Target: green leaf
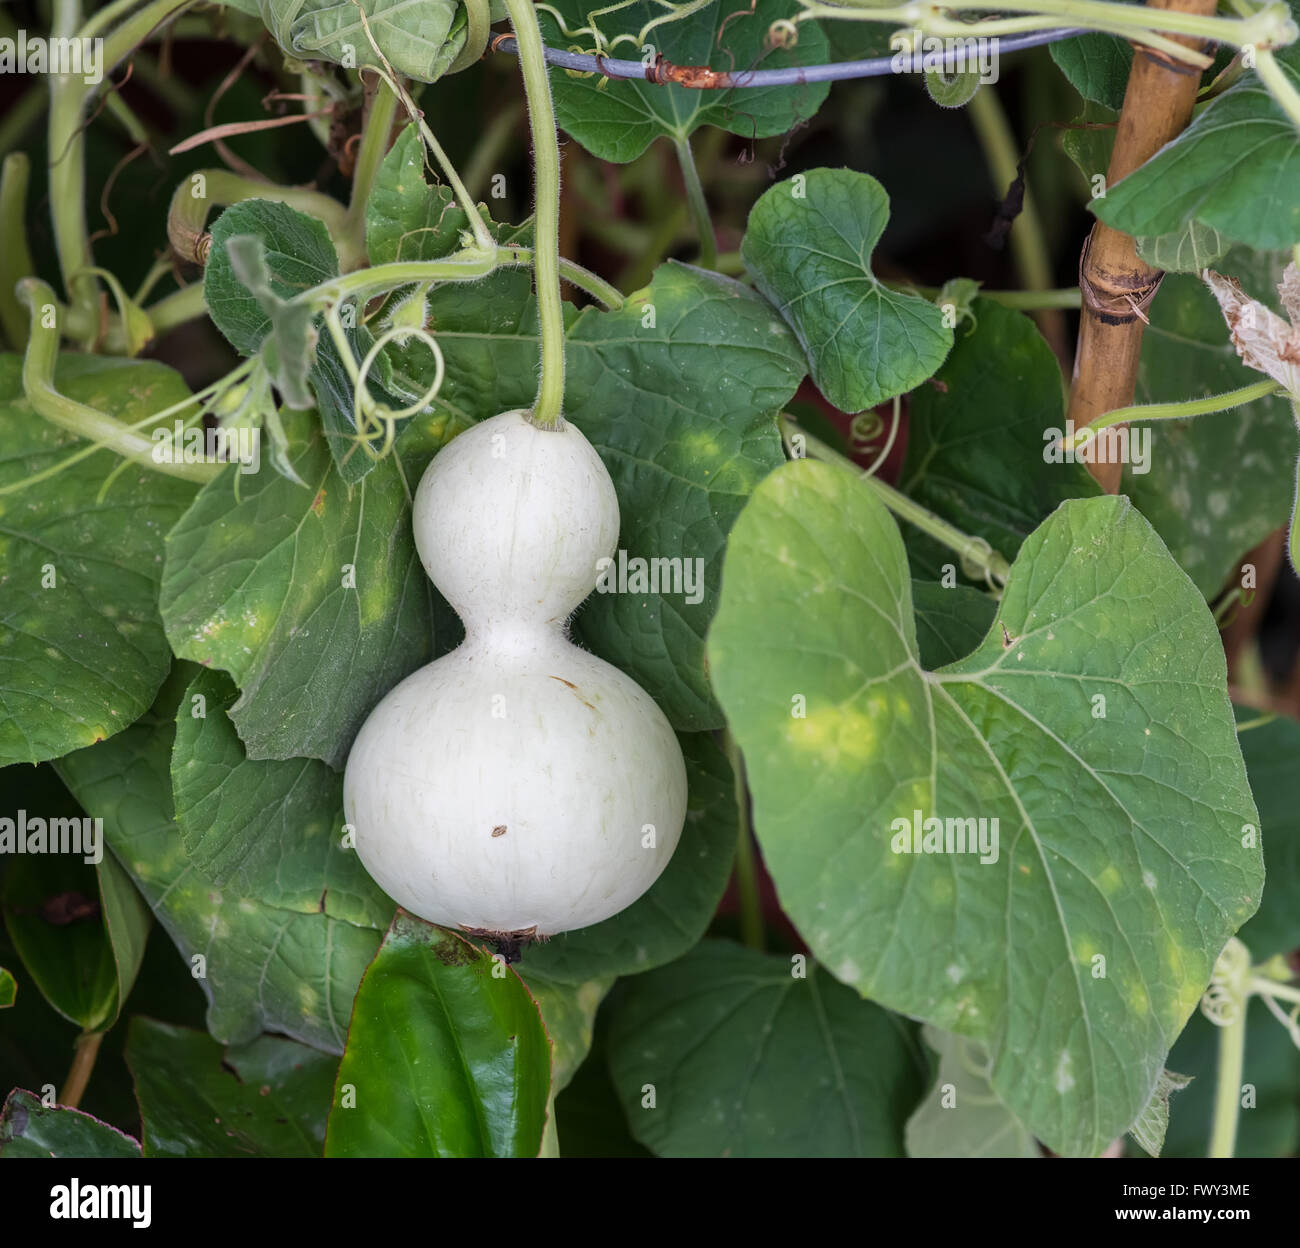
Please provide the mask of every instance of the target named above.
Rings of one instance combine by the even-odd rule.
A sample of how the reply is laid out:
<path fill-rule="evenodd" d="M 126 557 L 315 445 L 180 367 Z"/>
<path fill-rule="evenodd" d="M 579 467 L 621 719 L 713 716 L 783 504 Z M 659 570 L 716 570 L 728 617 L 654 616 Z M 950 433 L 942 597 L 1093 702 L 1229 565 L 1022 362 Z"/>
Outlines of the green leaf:
<path fill-rule="evenodd" d="M 7 1008 L 14 1005 L 17 994 L 17 984 L 11 972 L 0 966 L 0 1008 Z"/>
<path fill-rule="evenodd" d="M 1086 100 L 1083 110 L 1071 123 L 1074 128 L 1066 130 L 1062 137 L 1062 149 L 1080 171 L 1090 195 L 1097 189 L 1104 189 L 1104 179 L 1109 166 L 1113 149 L 1118 119 L 1116 110 Z M 1100 186 L 1094 182 L 1097 175 L 1102 175 L 1103 182 Z"/>
<path fill-rule="evenodd" d="M 468 32 L 464 6 L 455 0 L 292 0 L 261 0 L 261 17 L 287 56 L 303 60 L 326 60 L 354 70 L 361 67 L 384 68 L 424 83 L 432 83 L 445 74 L 464 46 Z"/>
<path fill-rule="evenodd" d="M 731 873 L 738 833 L 733 773 L 724 753 L 709 734 L 683 734 L 680 738 L 688 773 L 688 809 L 681 842 L 661 876 L 643 896 L 621 913 L 593 926 L 560 935 L 525 950 L 519 972 L 530 984 L 534 974 L 576 986 L 598 978 L 634 974 L 652 969 L 684 954 L 702 938 L 716 910 Z"/>
<path fill-rule="evenodd" d="M 1243 846 L 1243 828 L 1258 824 L 1231 718 L 1222 645 L 1206 604 L 1126 498 L 1068 500 L 1021 545 L 990 634 L 968 659 L 927 674 L 918 661 L 905 555 L 898 529 L 874 494 L 843 469 L 802 460 L 783 467 L 760 486 L 732 533 L 710 651 L 713 681 L 749 765 L 756 832 L 783 906 L 812 950 L 838 977 L 884 1005 L 987 1044 L 995 1093 L 1053 1152 L 1095 1155 L 1132 1124 L 1151 1096 L 1169 1048 L 1208 983 L 1216 954 L 1258 905 L 1263 869 L 1257 841 Z M 998 820 L 999 840 L 981 853 L 910 853 L 912 828 L 928 819 Z M 796 693 L 807 699 L 804 718 L 790 715 Z"/>
<path fill-rule="evenodd" d="M 157 608 L 163 536 L 194 495 L 194 484 L 134 465 L 119 473 L 102 502 L 97 499 L 108 475 L 123 461 L 103 450 L 65 468 L 51 478 L 0 499 L 0 763 L 46 761 L 119 732 L 146 711 L 168 669 L 170 657 Z M 55 381 L 61 393 L 129 423 L 184 399 L 189 393 L 177 372 L 158 364 L 69 354 L 59 359 Z M 0 487 L 13 485 L 64 462 L 88 443 L 40 418 L 22 396 L 20 357 L 0 354 Z"/>
<path fill-rule="evenodd" d="M 330 1117 L 326 1156 L 444 1157 L 537 1156 L 546 1119 L 549 1082 L 549 1046 L 540 1015 L 524 984 L 501 962 L 456 936 L 399 911 L 358 991 Z"/>
<path fill-rule="evenodd" d="M 783 134 L 814 115 L 828 95 L 827 83 L 771 87 L 704 90 L 632 80 L 604 80 L 598 75 L 577 76 L 552 67 L 550 79 L 559 126 L 599 159 L 621 163 L 636 159 L 659 136 L 685 140 L 702 125 L 713 125 L 749 140 Z M 719 70 L 773 69 L 823 63 L 829 59 L 826 37 L 813 22 L 802 23 L 796 48 L 769 52 L 763 44 L 770 24 L 800 11 L 792 0 L 757 0 L 752 8 L 734 11 L 718 0 L 687 20 L 658 25 L 646 33 L 646 43 L 665 59 L 679 65 L 706 65 Z M 647 0 L 623 8 L 602 11 L 595 21 L 608 43 L 622 34 L 634 37 L 605 48 L 606 56 L 640 60 L 644 46 L 637 37 L 648 21 L 664 15 L 661 7 Z M 552 7 L 573 34 L 562 34 L 551 11 L 538 14 L 544 40 L 550 46 L 597 51 L 597 42 L 589 27 L 588 6 L 581 0 L 558 0 Z"/>
<path fill-rule="evenodd" d="M 1238 709 L 1238 720 L 1243 726 L 1239 738 L 1250 783 L 1260 816 L 1266 868 L 1265 886 L 1259 910 L 1238 933 L 1256 964 L 1300 948 L 1300 807 L 1296 803 L 1295 779 L 1300 767 L 1300 722 L 1284 716 L 1249 728 L 1243 725 L 1259 718 L 1259 712 L 1245 706 Z"/>
<path fill-rule="evenodd" d="M 1206 597 L 1217 593 L 1241 556 L 1289 519 L 1295 492 L 1295 462 L 1300 443 L 1287 399 L 1269 397 L 1240 408 L 1181 421 L 1134 423 L 1129 431 L 1150 430 L 1150 471 L 1142 475 L 1125 466 L 1122 488 L 1154 526 L 1169 549 Z M 1240 363 L 1215 299 L 1201 282 L 1189 276 L 1169 274 L 1150 310 L 1150 327 L 1145 330 L 1136 393 L 1136 402 L 1171 402 L 1205 397 L 1257 382 L 1261 375 Z M 1274 303 L 1280 267 L 1271 256 L 1248 257 L 1234 252 L 1224 267 L 1258 297 Z"/>
<path fill-rule="evenodd" d="M 997 603 L 990 595 L 967 586 L 954 585 L 948 588 L 938 583 L 912 580 L 912 593 L 920 662 L 929 669 L 966 657 L 975 649 L 988 633 L 996 614 Z"/>
<path fill-rule="evenodd" d="M 860 998 L 816 965 L 802 967 L 802 958 L 768 956 L 722 941 L 705 941 L 681 960 L 628 982 L 620 993 L 609 1039 L 611 1072 L 634 1136 L 660 1156 L 901 1157 L 903 1124 L 923 1093 L 929 1072 L 913 1025 Z M 654 1086 L 654 1105 L 647 1107 L 645 1085 Z"/>
<path fill-rule="evenodd" d="M 1280 249 L 1300 242 L 1300 148 L 1295 141 L 1295 126 L 1257 78 L 1250 74 L 1210 103 L 1180 136 L 1164 146 L 1156 155 L 1091 204 L 1096 216 L 1113 227 L 1135 236 L 1156 236 L 1178 231 L 1193 219 L 1220 232 L 1227 239 L 1258 250 Z M 1278 67 L 1295 88 L 1300 82 L 1294 48 L 1278 56 Z"/>
<path fill-rule="evenodd" d="M 270 324 L 261 346 L 270 376 L 288 406 L 299 409 L 312 407 L 313 398 L 307 379 L 316 360 L 318 334 L 314 321 L 313 308 L 284 301 L 273 292 L 264 241 L 256 235 L 236 235 L 226 239 L 226 254 L 232 271 L 239 282 L 251 293 Z"/>
<path fill-rule="evenodd" d="M 905 1134 L 907 1156 L 917 1158 L 954 1157 L 1038 1157 L 1042 1155 L 1032 1134 L 998 1099 L 989 1083 L 987 1049 L 976 1041 L 927 1025 L 921 1030 L 926 1045 L 938 1055 L 939 1063 L 934 1085 L 908 1121 Z"/>
<path fill-rule="evenodd" d="M 410 528 L 407 486 L 397 457 L 391 455 L 351 488 L 340 477 L 319 435 L 306 427 L 306 417 L 285 413 L 293 420 L 294 468 L 309 488 L 297 487 L 264 463 L 257 474 L 240 477 L 240 498 L 235 498 L 229 473 L 206 485 L 168 537 L 160 607 L 175 653 L 229 672 L 243 692 L 229 714 L 252 759 L 318 758 L 338 768 L 367 713 L 388 690 L 430 656 L 429 583 L 416 554 Z"/>
<path fill-rule="evenodd" d="M 112 740 L 65 757 L 57 768 L 87 812 L 104 819 L 105 839 L 185 958 L 209 1001 L 208 1029 L 218 1041 L 235 1044 L 249 1043 L 264 1030 L 277 1030 L 322 1050 L 342 1053 L 348 1016 L 358 982 L 380 941 L 380 934 L 319 913 L 307 914 L 268 906 L 251 899 L 228 896 L 207 880 L 190 864 L 173 817 L 169 770 L 174 731 L 172 708 L 165 723 L 140 723 Z"/>
<path fill-rule="evenodd" d="M 652 1153 L 633 1139 L 609 1072 L 603 1033 L 609 1032 L 603 1018 L 597 1030 L 592 1051 L 568 1085 L 555 1097 L 555 1108 L 561 1155 L 566 1158 L 653 1157 Z"/>
<path fill-rule="evenodd" d="M 1191 1077 L 1164 1070 L 1160 1075 L 1155 1089 L 1148 1104 L 1131 1129 L 1131 1136 L 1149 1156 L 1157 1157 L 1161 1154 L 1169 1121 L 1170 1099 L 1173 1094 L 1186 1088 L 1191 1081 Z"/>
<path fill-rule="evenodd" d="M 407 126 L 385 156 L 366 204 L 366 238 L 368 258 L 373 266 L 395 262 L 425 261 L 443 258 L 458 247 L 460 232 L 468 227 L 468 219 L 448 186 L 430 186 L 426 176 L 426 153 L 418 128 L 413 124 Z"/>
<path fill-rule="evenodd" d="M 47 766 L 36 769 L 14 767 L 5 773 L 7 784 L 4 821 L 0 829 L 0 852 L 6 864 L 3 879 L 3 914 L 10 941 L 39 992 L 58 1013 L 85 1031 L 104 1031 L 113 1025 L 122 1004 L 112 947 L 102 914 L 93 858 L 96 844 L 89 821 Z"/>
<path fill-rule="evenodd" d="M 847 412 L 858 412 L 913 389 L 936 371 L 953 345 L 953 331 L 944 326 L 941 309 L 923 298 L 894 291 L 880 283 L 871 270 L 871 256 L 889 218 L 889 196 L 873 177 L 846 169 L 815 169 L 769 188 L 752 208 L 741 250 L 746 266 L 759 289 L 777 306 L 796 334 L 808 358 L 813 379 L 831 404 Z"/>
<path fill-rule="evenodd" d="M 96 869 L 102 918 L 110 944 L 115 968 L 118 1000 L 123 1004 L 127 1001 L 140 969 L 152 924 L 152 913 L 127 873 L 110 853 L 105 851 Z"/>
<path fill-rule="evenodd" d="M 138 1158 L 141 1154 L 140 1146 L 135 1140 L 109 1125 L 77 1109 L 44 1105 L 37 1095 L 15 1088 L 9 1094 L 0 1113 L 0 1158 Z"/>
<path fill-rule="evenodd" d="M 626 593 L 594 593 L 576 619 L 576 634 L 593 652 L 627 672 L 654 698 L 679 732 L 715 729 L 723 723 L 704 669 L 704 637 L 716 606 L 722 549 L 727 533 L 756 482 L 785 459 L 774 417 L 804 377 L 804 360 L 793 338 L 767 302 L 737 282 L 672 262 L 658 269 L 649 288 L 632 296 L 617 313 L 588 307 L 567 322 L 565 414 L 590 438 L 611 473 L 618 496 L 622 523 L 620 546 L 632 559 L 675 558 L 686 571 L 703 573 L 697 596 L 665 586 L 643 592 L 629 575 Z M 535 307 L 528 276 L 516 270 L 453 290 L 434 291 L 429 303 L 447 361 L 447 379 L 434 407 L 466 423 L 534 402 L 538 357 Z"/>
<path fill-rule="evenodd" d="M 973 309 L 977 324 L 973 332 L 960 336 L 936 379 L 939 385 L 922 387 L 910 400 L 907 453 L 898 484 L 906 494 L 968 534 L 982 538 L 1010 561 L 1025 538 L 1062 500 L 1101 493 L 1083 463 L 1045 463 L 1045 448 L 1064 432 L 1065 414 L 1060 368 L 1051 350 L 1027 316 L 986 299 L 976 299 Z M 961 566 L 952 551 L 909 526 L 906 541 L 914 566 L 937 578 L 945 565 Z"/>
<path fill-rule="evenodd" d="M 312 402 L 303 385 L 304 365 L 311 360 L 307 375 L 337 468 L 345 481 L 354 485 L 372 470 L 376 463 L 356 445 L 352 384 L 331 334 L 319 332 L 319 316 L 287 301 L 339 274 L 337 253 L 322 221 L 272 200 L 247 200 L 227 208 L 212 226 L 212 245 L 204 275 L 204 297 L 213 321 L 235 349 L 247 357 L 262 352 L 274 381 L 289 407 L 305 408 Z M 359 361 L 373 344 L 373 338 L 359 322 L 345 333 L 355 360 Z M 390 375 L 385 356 L 374 374 L 381 383 Z M 369 383 L 371 394 L 382 402 L 386 397 L 381 388 Z M 242 254 L 242 269 L 252 288 L 235 271 Z"/>
<path fill-rule="evenodd" d="M 1230 244 L 1213 228 L 1193 219 L 1176 231 L 1153 238 L 1137 238 L 1136 243 L 1139 256 L 1151 266 L 1169 272 L 1191 273 L 1198 276 L 1205 268 L 1218 262 L 1228 252 Z"/>
<path fill-rule="evenodd" d="M 143 1122 L 143 1148 L 146 1157 L 320 1157 L 338 1058 L 286 1039 L 263 1035 L 242 1048 L 225 1048 L 205 1033 L 137 1017 L 131 1020 L 125 1056 L 134 1078 Z"/>
<path fill-rule="evenodd" d="M 343 848 L 342 777 L 319 760 L 250 761 L 227 713 L 239 692 L 223 673 L 204 668 L 196 675 L 180 703 L 171 769 L 177 821 L 190 862 L 211 881 L 236 897 L 252 897 L 266 905 L 308 914 L 321 912 L 360 926 L 384 929 L 391 920 L 394 906 L 364 870 L 354 850 Z"/>
<path fill-rule="evenodd" d="M 1121 36 L 1105 32 L 1089 32 L 1051 45 L 1050 52 L 1052 59 L 1084 99 L 1118 111 L 1123 103 L 1133 56 L 1132 45 Z"/>

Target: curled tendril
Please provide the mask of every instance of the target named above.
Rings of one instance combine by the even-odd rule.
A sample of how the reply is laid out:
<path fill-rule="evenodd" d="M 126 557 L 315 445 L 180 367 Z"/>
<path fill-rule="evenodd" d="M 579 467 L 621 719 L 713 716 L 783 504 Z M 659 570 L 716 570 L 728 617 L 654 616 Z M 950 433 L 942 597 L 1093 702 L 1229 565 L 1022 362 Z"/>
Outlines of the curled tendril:
<path fill-rule="evenodd" d="M 872 463 L 865 471 L 864 475 L 871 476 L 875 474 L 888 458 L 896 439 L 901 422 L 901 396 L 896 396 L 893 401 L 892 410 L 892 419 L 889 434 L 883 446 Z M 884 426 L 877 416 L 876 422 L 878 427 Z"/>
<path fill-rule="evenodd" d="M 854 415 L 850 422 L 850 437 L 852 449 L 856 453 L 864 453 L 885 429 L 883 419 L 874 408 Z"/>
<path fill-rule="evenodd" d="M 424 328 L 397 326 L 387 330 L 377 338 L 363 359 L 354 377 L 354 413 L 358 434 L 357 443 L 365 454 L 377 461 L 388 454 L 395 440 L 397 422 L 414 415 L 428 407 L 439 393 L 445 377 L 445 359 L 436 338 Z M 435 363 L 434 379 L 417 400 L 404 408 L 395 410 L 377 402 L 369 393 L 366 384 L 369 373 L 380 352 L 392 341 L 405 341 L 411 339 L 421 342 L 432 351 Z M 382 435 L 382 444 L 377 450 L 373 443 Z"/>
<path fill-rule="evenodd" d="M 1202 1014 L 1214 1024 L 1221 1027 L 1231 1026 L 1239 1020 L 1248 995 L 1246 983 L 1250 970 L 1250 955 L 1245 945 L 1234 937 L 1230 939 L 1216 961 L 1209 985 L 1201 1000 L 1200 1007 Z"/>
<path fill-rule="evenodd" d="M 798 28 L 795 22 L 789 19 L 778 19 L 769 26 L 765 41 L 767 48 L 775 50 L 788 50 L 794 48 L 798 42 Z"/>
<path fill-rule="evenodd" d="M 994 576 L 990 564 L 990 558 L 994 553 L 990 543 L 985 539 L 976 537 L 971 539 L 971 550 L 961 553 L 960 560 L 963 575 L 972 580 L 984 579 L 991 590 L 1000 590 L 1003 586 L 999 579 Z"/>
<path fill-rule="evenodd" d="M 650 0 L 653 5 L 667 11 L 645 23 L 636 34 L 622 33 L 608 39 L 597 26 L 597 19 L 612 16 L 641 2 L 641 0 L 619 0 L 586 13 L 587 26 L 571 27 L 567 25 L 562 14 L 549 4 L 536 3 L 535 8 L 551 17 L 564 37 L 572 39 L 589 35 L 596 41 L 596 55 L 611 55 L 615 48 L 627 42 L 639 50 L 644 47 L 651 31 L 660 26 L 685 19 L 714 3 L 714 0 L 686 0 L 682 3 L 675 3 L 671 0 Z"/>

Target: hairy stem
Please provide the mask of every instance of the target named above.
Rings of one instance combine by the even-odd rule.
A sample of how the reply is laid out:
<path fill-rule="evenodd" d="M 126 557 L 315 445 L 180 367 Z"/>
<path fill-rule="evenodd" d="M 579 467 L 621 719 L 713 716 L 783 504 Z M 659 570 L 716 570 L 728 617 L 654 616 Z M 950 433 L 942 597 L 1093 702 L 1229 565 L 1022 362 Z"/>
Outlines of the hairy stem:
<path fill-rule="evenodd" d="M 699 266 L 712 270 L 716 268 L 717 262 L 716 236 L 689 137 L 675 137 L 674 146 L 685 186 L 688 205 L 695 224 L 700 246 Z"/>
<path fill-rule="evenodd" d="M 365 254 L 366 207 L 380 167 L 388 150 L 389 142 L 397 112 L 398 101 L 396 95 L 381 77 L 371 99 L 355 164 L 350 203 L 346 220 L 345 231 L 352 248 L 361 255 Z"/>
<path fill-rule="evenodd" d="M 0 325 L 9 344 L 17 350 L 22 350 L 26 343 L 28 334 L 28 317 L 13 292 L 18 281 L 34 273 L 34 265 L 28 248 L 25 223 L 25 210 L 30 172 L 30 165 L 27 154 L 16 152 L 6 156 L 0 170 L 0 265 Z"/>
<path fill-rule="evenodd" d="M 56 316 L 53 324 L 46 326 L 47 312 L 55 312 L 56 306 L 53 290 L 38 278 L 28 277 L 18 284 L 18 298 L 31 310 L 30 334 L 23 363 L 22 377 L 24 393 L 36 412 L 45 419 L 133 462 L 163 473 L 203 483 L 217 475 L 221 466 L 209 463 L 161 462 L 153 456 L 157 443 L 151 439 L 133 431 L 111 416 L 60 394 L 53 383 L 60 339 Z"/>
<path fill-rule="evenodd" d="M 54 242 L 65 293 L 70 302 L 86 313 L 93 313 L 96 303 L 96 285 L 92 276 L 71 277 L 93 265 L 85 208 L 84 138 L 82 124 L 87 89 L 82 79 L 71 74 L 50 74 L 50 106 L 48 119 L 49 187 Z M 56 38 L 75 38 L 81 23 L 81 0 L 55 0 L 51 35 Z"/>
<path fill-rule="evenodd" d="M 1208 1156 L 1212 1158 L 1230 1157 L 1234 1155 L 1239 1113 L 1246 1038 L 1247 999 L 1242 999 L 1237 1017 L 1231 1022 L 1219 1028 L 1219 1048 L 1211 1135 Z"/>
<path fill-rule="evenodd" d="M 560 159 L 548 71 L 537 17 L 532 0 L 504 0 L 517 41 L 528 106 L 535 175 L 535 241 L 534 268 L 540 327 L 541 376 L 539 390 L 530 419 L 541 429 L 564 429 L 562 413 L 565 373 L 565 341 L 559 267 Z"/>
<path fill-rule="evenodd" d="M 1203 399 L 1159 404 L 1136 405 L 1111 411 L 1076 431 L 1071 438 L 1061 440 L 1065 449 L 1075 449 L 1089 441 L 1097 431 L 1132 421 L 1147 420 L 1182 419 L 1229 410 L 1268 396 L 1280 390 L 1279 384 L 1269 378 L 1242 388 Z"/>

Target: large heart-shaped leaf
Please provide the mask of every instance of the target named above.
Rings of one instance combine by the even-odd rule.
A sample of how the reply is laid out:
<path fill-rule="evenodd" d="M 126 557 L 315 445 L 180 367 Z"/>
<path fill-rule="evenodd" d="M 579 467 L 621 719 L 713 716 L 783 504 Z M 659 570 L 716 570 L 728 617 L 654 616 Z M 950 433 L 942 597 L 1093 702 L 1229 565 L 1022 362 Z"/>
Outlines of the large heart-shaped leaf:
<path fill-rule="evenodd" d="M 209 1002 L 208 1029 L 218 1041 L 246 1044 L 265 1030 L 280 1031 L 317 1048 L 341 1054 L 345 1041 L 348 1015 L 358 982 L 380 941 L 380 933 L 318 913 L 306 914 L 223 893 L 191 865 L 173 815 L 169 768 L 174 732 L 175 705 L 166 709 L 166 722 L 142 722 L 112 740 L 60 759 L 58 770 L 82 805 L 91 815 L 103 818 L 105 839 L 189 964 Z"/>
<path fill-rule="evenodd" d="M 157 606 L 163 536 L 194 496 L 194 484 L 134 465 L 119 473 L 101 502 L 99 496 L 107 478 L 123 461 L 105 450 L 68 465 L 50 478 L 0 498 L 0 764 L 53 759 L 123 730 L 147 709 L 169 668 L 170 657 Z M 177 373 L 156 363 L 71 355 L 59 359 L 55 381 L 62 394 L 130 423 L 183 400 L 189 392 Z M 40 418 L 22 396 L 20 357 L 0 354 L 0 486 L 12 486 L 68 460 L 89 444 Z"/>
<path fill-rule="evenodd" d="M 237 896 L 251 896 L 271 906 L 307 913 L 324 913 L 365 927 L 385 928 L 395 908 L 362 867 L 353 849 L 343 847 L 342 777 L 317 759 L 249 760 L 226 712 L 239 695 L 232 682 L 220 672 L 204 669 L 196 674 L 180 703 L 171 769 L 177 821 L 190 862 L 213 882 Z"/>
<path fill-rule="evenodd" d="M 295 452 L 292 465 L 307 489 L 287 480 L 264 461 L 257 474 L 242 476 L 237 498 L 228 472 L 206 486 L 168 536 L 160 607 L 175 653 L 230 672 L 243 694 L 228 712 L 252 759 L 319 758 L 339 768 L 367 713 L 385 693 L 431 654 L 429 583 L 418 560 L 410 530 L 407 482 L 397 457 L 390 456 L 351 487 L 340 476 L 323 442 L 305 414 L 285 413 Z"/>
<path fill-rule="evenodd" d="M 0 1115 L 0 1158 L 65 1158 L 76 1159 L 99 1158 L 138 1158 L 142 1154 L 139 1143 L 115 1128 L 79 1110 L 60 1106 L 47 1106 L 33 1093 L 15 1088 L 7 1097 Z"/>
<path fill-rule="evenodd" d="M 539 1010 L 521 980 L 505 964 L 455 935 L 399 911 L 358 991 L 330 1117 L 326 1147 L 327 1156 L 442 1157 L 537 1156 L 546 1119 L 550 1062 L 549 1045 Z"/>
<path fill-rule="evenodd" d="M 923 1093 L 930 1073 L 913 1025 L 862 999 L 802 957 L 767 956 L 723 941 L 705 941 L 684 958 L 629 982 L 620 994 L 610 1036 L 609 1058 L 615 1084 L 635 1137 L 661 1156 L 902 1156 L 902 1127 Z"/>
<path fill-rule="evenodd" d="M 1057 1153 L 1094 1154 L 1127 1129 L 1148 1102 L 1170 1046 L 1205 989 L 1218 951 L 1258 905 L 1263 876 L 1255 813 L 1232 721 L 1222 646 L 1204 601 L 1127 498 L 1067 501 L 1023 543 L 989 635 L 969 658 L 929 673 L 918 662 L 905 554 L 897 527 L 873 494 L 843 469 L 802 460 L 777 471 L 760 486 L 730 537 L 721 608 L 709 644 L 714 683 L 749 765 L 756 831 L 785 908 L 812 949 L 837 976 L 883 1004 L 988 1044 L 996 1094 Z"/>
<path fill-rule="evenodd" d="M 141 1110 L 145 1157 L 320 1157 L 338 1058 L 287 1039 L 264 1035 L 243 1048 L 225 1048 L 205 1033 L 137 1017 L 131 1020 L 126 1052 Z"/>
<path fill-rule="evenodd" d="M 705 90 L 633 80 L 604 80 L 598 75 L 576 76 L 554 67 L 550 74 L 557 118 L 560 126 L 599 159 L 623 163 L 635 159 L 659 136 L 685 140 L 702 125 L 713 125 L 750 140 L 783 133 L 816 113 L 829 91 L 826 83 L 768 87 Z M 618 58 L 641 60 L 647 48 L 677 65 L 707 65 L 722 71 L 783 68 L 829 61 L 826 38 L 813 22 L 801 24 L 797 46 L 787 50 L 766 48 L 765 41 L 771 23 L 799 12 L 794 0 L 758 0 L 748 8 L 734 10 L 717 0 L 686 20 L 656 25 L 646 32 L 645 42 L 622 40 L 605 54 Z M 559 0 L 538 13 L 544 39 L 549 45 L 597 50 L 589 25 L 590 6 L 582 0 Z M 603 11 L 593 17 L 607 44 L 621 34 L 639 35 L 648 22 L 665 16 L 662 6 L 646 0 Z M 567 33 L 561 33 L 554 14 L 561 15 Z"/>
<path fill-rule="evenodd" d="M 875 178 L 851 170 L 822 168 L 797 175 L 768 189 L 752 208 L 741 250 L 746 266 L 758 287 L 779 309 L 804 347 L 815 383 L 832 404 L 846 412 L 858 412 L 910 390 L 932 375 L 953 345 L 953 334 L 935 303 L 887 288 L 871 271 L 871 255 L 889 219 L 889 196 Z"/>

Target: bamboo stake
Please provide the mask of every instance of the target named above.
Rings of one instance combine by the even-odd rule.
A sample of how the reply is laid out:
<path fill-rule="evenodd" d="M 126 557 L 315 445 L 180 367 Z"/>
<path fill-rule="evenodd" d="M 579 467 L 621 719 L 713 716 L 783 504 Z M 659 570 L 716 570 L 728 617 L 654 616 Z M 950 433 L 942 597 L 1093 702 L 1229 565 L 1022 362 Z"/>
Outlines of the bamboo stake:
<path fill-rule="evenodd" d="M 1149 266 L 1138 256 L 1134 239 L 1098 221 L 1086 241 L 1080 258 L 1081 320 L 1067 416 L 1078 430 L 1107 412 L 1133 404 L 1146 309 L 1154 297 L 1164 273 Z M 1153 50 L 1137 45 L 1107 176 L 1107 189 L 1112 188 L 1181 132 L 1189 122 L 1200 83 L 1200 71 Z M 1118 493 L 1123 465 L 1111 454 L 1112 462 L 1088 462 L 1088 469 L 1107 493 Z M 1210 16 L 1216 11 L 1216 0 L 1148 0 L 1147 7 Z M 1200 41 L 1188 36 L 1170 36 L 1189 47 L 1200 49 Z M 1114 427 L 1111 446 L 1116 446 L 1121 426 Z"/>

